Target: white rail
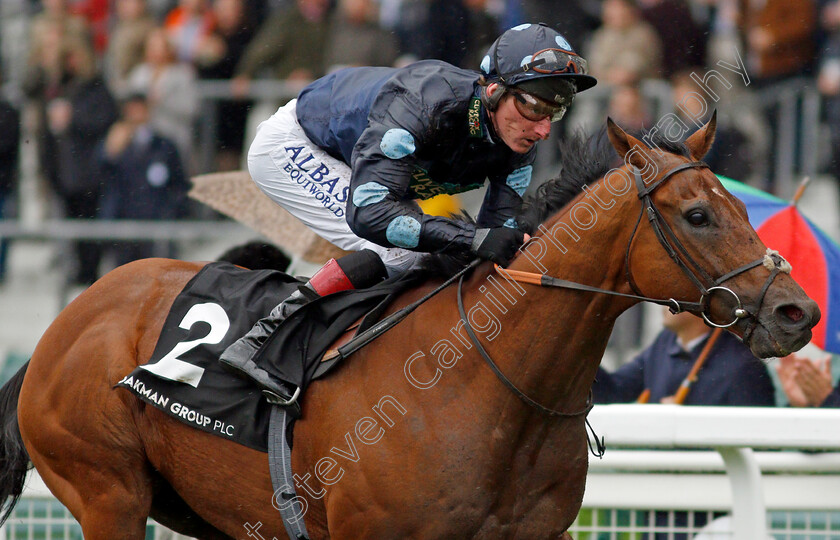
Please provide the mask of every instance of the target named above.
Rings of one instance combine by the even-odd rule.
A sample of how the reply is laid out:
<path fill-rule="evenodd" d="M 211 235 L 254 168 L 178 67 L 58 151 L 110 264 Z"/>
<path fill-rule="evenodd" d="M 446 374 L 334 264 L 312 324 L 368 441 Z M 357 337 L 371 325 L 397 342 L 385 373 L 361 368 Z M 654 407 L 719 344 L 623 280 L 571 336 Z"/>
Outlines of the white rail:
<path fill-rule="evenodd" d="M 590 509 L 609 509 L 732 510 L 732 540 L 754 540 L 768 537 L 767 510 L 840 512 L 840 410 L 721 407 L 682 407 L 670 405 L 598 405 L 591 411 L 590 420 L 597 433 L 606 438 L 607 452 L 603 460 L 591 459 L 583 507 Z M 51 496 L 37 474 L 30 474 L 24 498 L 46 498 Z M 6 539 L 4 527 L 0 532 L 0 540 Z M 51 523 L 62 525 L 68 517 Z M 816 537 L 825 538 L 826 532 L 818 533 Z"/>
<path fill-rule="evenodd" d="M 604 462 L 593 461 L 583 505 L 591 507 L 655 507 L 665 499 L 669 508 L 698 508 L 698 494 L 708 499 L 702 506 L 709 508 L 731 508 L 733 517 L 733 540 L 751 540 L 767 537 L 766 512 L 769 500 L 772 508 L 840 509 L 839 482 L 840 456 L 782 452 L 757 454 L 753 449 L 794 450 L 840 450 L 840 410 L 721 407 L 683 407 L 671 405 L 599 405 L 593 409 L 590 420 L 597 433 L 605 437 L 608 449 Z M 731 493 L 721 492 L 721 476 L 697 476 L 679 486 L 676 476 L 654 474 L 662 471 L 695 472 L 719 470 L 722 463 L 728 476 Z M 834 473 L 834 475 L 809 477 L 808 490 L 797 489 L 794 496 L 790 475 L 762 476 L 762 465 L 767 473 Z M 698 452 L 694 459 L 686 452 L 650 452 L 655 448 L 685 450 L 713 449 L 721 456 L 715 459 L 706 452 Z M 601 482 L 606 471 L 630 473 L 623 477 L 610 474 L 608 482 Z M 615 451 L 632 447 L 643 451 Z M 651 484 L 658 479 L 656 488 Z"/>

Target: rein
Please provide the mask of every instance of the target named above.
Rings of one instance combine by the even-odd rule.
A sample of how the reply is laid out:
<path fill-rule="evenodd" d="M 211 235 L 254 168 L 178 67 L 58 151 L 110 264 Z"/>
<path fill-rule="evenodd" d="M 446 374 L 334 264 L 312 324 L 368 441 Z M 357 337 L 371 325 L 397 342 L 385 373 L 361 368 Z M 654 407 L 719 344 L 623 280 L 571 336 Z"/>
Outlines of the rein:
<path fill-rule="evenodd" d="M 521 390 L 508 378 L 504 374 L 492 359 L 478 339 L 471 325 L 463 304 L 462 285 L 465 277 L 461 274 L 457 289 L 457 304 L 460 316 L 471 342 L 475 345 L 476 349 L 500 381 L 516 396 L 527 405 L 550 417 L 573 418 L 583 416 L 586 427 L 591 433 L 592 437 L 587 436 L 587 444 L 591 453 L 598 458 L 602 458 L 606 449 L 604 438 L 597 435 L 586 417 L 594 406 L 593 393 L 590 388 L 586 403 L 582 409 L 570 413 L 546 407 L 531 398 Z"/>
<path fill-rule="evenodd" d="M 526 404 L 549 416 L 567 417 L 570 418 L 586 415 L 593 408 L 593 399 L 591 390 L 584 408 L 574 412 L 569 413 L 548 408 L 535 401 L 523 392 L 509 379 L 505 376 L 481 344 L 472 328 L 464 308 L 462 294 L 462 286 L 464 278 L 462 275 L 458 281 L 457 294 L 457 303 L 460 317 L 463 322 L 468 335 L 478 351 L 501 382 Z"/>
<path fill-rule="evenodd" d="M 642 207 L 625 253 L 625 266 L 628 283 L 636 294 L 628 294 L 587 285 L 547 275 L 501 268 L 495 264 L 496 271 L 518 282 L 545 287 L 553 287 L 605 294 L 649 302 L 669 307 L 672 314 L 686 311 L 699 312 L 708 324 L 720 328 L 730 327 L 741 319 L 749 317 L 751 321 L 744 334 L 746 342 L 757 324 L 757 315 L 761 308 L 767 291 L 778 274 L 790 272 L 790 265 L 775 251 L 768 249 L 764 256 L 724 274 L 716 279 L 712 278 L 690 255 L 659 212 L 651 198 L 651 193 L 675 174 L 691 168 L 708 168 L 707 164 L 700 161 L 682 163 L 670 170 L 650 186 L 645 186 L 638 169 L 634 168 L 638 196 L 642 201 Z M 674 299 L 660 299 L 644 296 L 637 287 L 630 271 L 630 251 L 642 217 L 646 213 L 659 242 L 671 258 L 701 292 L 700 302 L 687 302 Z M 530 398 L 505 376 L 480 343 L 471 326 L 463 306 L 462 293 L 463 274 L 458 281 L 457 298 L 459 313 L 469 337 L 476 348 L 500 381 L 523 402 L 548 416 L 575 417 L 588 414 L 593 405 L 591 390 L 584 409 L 569 413 L 548 408 Z M 758 266 L 765 266 L 771 272 L 761 290 L 755 308 L 751 310 L 743 307 L 740 297 L 735 292 L 721 284 Z M 734 297 L 737 303 L 732 321 L 724 325 L 711 321 L 705 312 L 710 305 L 711 295 L 716 290 L 726 291 Z M 708 289 L 703 282 L 712 284 Z"/>
<path fill-rule="evenodd" d="M 691 168 L 708 168 L 707 164 L 696 161 L 679 164 L 649 186 L 645 186 L 639 170 L 634 168 L 635 179 L 639 198 L 643 204 L 625 252 L 625 264 L 627 281 L 636 294 L 628 294 L 587 285 L 542 274 L 500 268 L 495 264 L 496 271 L 518 282 L 545 287 L 556 287 L 623 297 L 668 306 L 672 313 L 687 311 L 698 312 L 709 325 L 725 329 L 745 318 L 752 319 L 744 334 L 744 341 L 748 340 L 757 323 L 757 318 L 767 291 L 779 273 L 790 273 L 790 264 L 775 251 L 768 249 L 764 256 L 714 279 L 693 259 L 664 219 L 651 199 L 651 193 L 675 174 Z M 699 302 L 679 301 L 673 298 L 661 299 L 644 296 L 634 281 L 630 267 L 630 255 L 634 239 L 642 219 L 646 213 L 659 242 L 671 258 L 700 291 L 701 297 Z M 524 403 L 548 416 L 568 418 L 586 416 L 594 405 L 591 391 L 583 408 L 573 412 L 566 412 L 548 408 L 532 399 L 517 387 L 500 369 L 481 344 L 471 326 L 463 305 L 462 290 L 464 275 L 483 261 L 477 259 L 421 299 L 387 317 L 340 348 L 337 356 L 346 357 L 372 341 L 399 322 L 420 305 L 458 279 L 457 300 L 459 315 L 463 321 L 468 335 L 477 350 L 500 381 Z M 765 266 L 771 272 L 762 288 L 754 309 L 744 308 L 738 294 L 721 284 L 758 266 Z M 711 321 L 705 312 L 710 306 L 712 293 L 718 290 L 728 292 L 737 302 L 732 321 L 724 325 Z M 603 441 L 599 441 L 596 435 L 596 444 L 602 455 Z M 707 288 L 704 282 L 712 285 Z"/>
<path fill-rule="evenodd" d="M 708 168 L 707 164 L 697 161 L 681 164 L 670 170 L 650 186 L 645 186 L 638 169 L 634 168 L 635 179 L 639 198 L 643 201 L 641 209 L 625 252 L 625 270 L 628 283 L 636 294 L 628 294 L 587 285 L 542 274 L 500 268 L 497 264 L 496 271 L 503 273 L 518 282 L 546 287 L 556 287 L 605 294 L 649 302 L 668 307 L 673 314 L 687 311 L 699 313 L 710 327 L 728 328 L 742 319 L 750 317 L 751 321 L 745 332 L 746 340 L 757 324 L 757 317 L 768 289 L 779 273 L 790 273 L 790 265 L 779 253 L 768 248 L 764 256 L 735 269 L 714 280 L 690 255 L 656 207 L 651 198 L 651 193 L 678 172 L 691 168 Z M 658 240 L 669 256 L 698 289 L 701 294 L 699 302 L 680 301 L 673 298 L 661 299 L 645 296 L 637 286 L 630 270 L 630 256 L 634 239 L 645 213 Z M 754 308 L 745 308 L 737 294 L 721 284 L 758 266 L 763 266 L 771 272 L 762 288 Z M 737 304 L 733 312 L 733 320 L 725 324 L 719 324 L 711 320 L 706 312 L 710 305 L 712 294 L 716 291 L 723 291 L 731 294 Z M 703 282 L 712 284 L 707 287 Z"/>

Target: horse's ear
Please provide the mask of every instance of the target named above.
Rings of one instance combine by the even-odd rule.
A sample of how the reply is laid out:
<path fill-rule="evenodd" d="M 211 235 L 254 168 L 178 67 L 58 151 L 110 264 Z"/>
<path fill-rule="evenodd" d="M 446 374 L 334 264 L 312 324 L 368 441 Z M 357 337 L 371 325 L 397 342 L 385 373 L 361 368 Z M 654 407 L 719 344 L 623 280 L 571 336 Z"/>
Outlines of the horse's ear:
<path fill-rule="evenodd" d="M 692 158 L 696 160 L 702 159 L 709 150 L 714 140 L 716 129 L 716 108 L 709 121 L 701 128 L 696 131 L 696 132 L 686 139 L 685 144 L 691 154 Z"/>
<path fill-rule="evenodd" d="M 638 139 L 627 133 L 608 117 L 607 120 L 607 133 L 610 141 L 621 158 L 625 163 L 628 162 L 641 170 L 646 169 L 647 163 L 644 158 L 647 154 L 648 146 Z"/>

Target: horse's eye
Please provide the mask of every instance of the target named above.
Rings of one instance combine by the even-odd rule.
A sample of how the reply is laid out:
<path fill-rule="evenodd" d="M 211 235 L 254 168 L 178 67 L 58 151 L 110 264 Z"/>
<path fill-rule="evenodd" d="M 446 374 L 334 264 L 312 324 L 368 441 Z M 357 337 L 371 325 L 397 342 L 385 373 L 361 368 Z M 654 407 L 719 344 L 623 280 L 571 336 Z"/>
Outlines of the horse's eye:
<path fill-rule="evenodd" d="M 695 209 L 691 211 L 685 216 L 688 222 L 692 225 L 696 227 L 707 225 L 709 222 L 708 217 L 704 211 Z"/>

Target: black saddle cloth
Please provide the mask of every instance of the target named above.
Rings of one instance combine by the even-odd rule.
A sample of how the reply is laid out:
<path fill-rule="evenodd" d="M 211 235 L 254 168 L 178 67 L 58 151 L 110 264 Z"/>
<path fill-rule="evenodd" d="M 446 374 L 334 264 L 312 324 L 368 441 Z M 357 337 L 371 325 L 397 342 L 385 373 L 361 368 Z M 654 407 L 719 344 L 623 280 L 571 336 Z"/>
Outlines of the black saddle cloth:
<path fill-rule="evenodd" d="M 184 288 L 174 302 L 150 360 L 122 379 L 116 386 L 128 389 L 145 402 L 194 427 L 266 453 L 270 406 L 255 386 L 226 372 L 217 360 L 221 353 L 303 283 L 299 280 L 280 271 L 265 270 L 251 271 L 226 263 L 210 263 L 197 273 Z M 367 313 L 363 327 L 373 324 L 395 296 L 418 281 L 419 276 L 403 276 L 368 289 L 338 293 L 314 300 L 290 316 L 269 339 L 256 360 L 263 368 L 286 384 L 301 388 L 303 401 L 306 388 L 316 376 L 322 376 L 335 366 L 336 362 L 320 362 L 325 350 L 354 322 Z"/>

